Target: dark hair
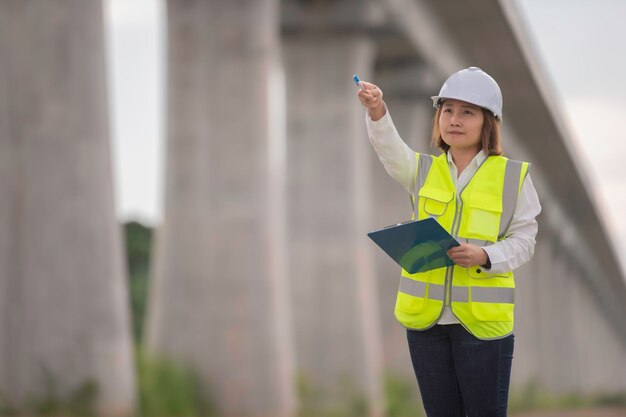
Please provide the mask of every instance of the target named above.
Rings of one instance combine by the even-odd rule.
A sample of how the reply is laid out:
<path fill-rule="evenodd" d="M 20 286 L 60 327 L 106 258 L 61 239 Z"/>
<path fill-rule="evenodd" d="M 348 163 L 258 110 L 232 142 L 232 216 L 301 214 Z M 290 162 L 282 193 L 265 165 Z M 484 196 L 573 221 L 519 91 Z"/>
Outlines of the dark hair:
<path fill-rule="evenodd" d="M 484 117 L 481 135 L 482 150 L 486 152 L 489 155 L 501 155 L 503 151 L 500 142 L 500 123 L 491 111 L 481 108 Z M 432 129 L 431 146 L 442 149 L 446 154 L 451 147 L 443 140 L 439 126 L 439 118 L 442 110 L 442 106 L 438 107 L 434 115 Z"/>

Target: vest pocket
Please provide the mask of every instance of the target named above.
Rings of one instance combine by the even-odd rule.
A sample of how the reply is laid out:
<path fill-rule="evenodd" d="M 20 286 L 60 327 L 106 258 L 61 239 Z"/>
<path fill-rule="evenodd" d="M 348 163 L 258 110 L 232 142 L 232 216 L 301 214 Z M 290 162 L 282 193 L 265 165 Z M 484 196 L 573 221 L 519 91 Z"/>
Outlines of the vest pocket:
<path fill-rule="evenodd" d="M 510 278 L 512 273 L 511 271 L 506 272 L 494 273 L 490 273 L 480 266 L 476 266 L 467 268 L 467 272 L 469 277 L 473 279 L 479 279 L 500 278 Z"/>
<path fill-rule="evenodd" d="M 396 309 L 408 314 L 416 314 L 422 312 L 427 301 L 427 296 L 429 284 L 430 272 L 416 274 L 420 277 L 419 281 L 402 275 L 396 301 Z"/>
<path fill-rule="evenodd" d="M 470 307 L 472 314 L 477 321 L 490 322 L 509 322 L 513 320 L 515 288 L 501 285 L 505 283 L 510 284 L 511 271 L 499 275 L 491 274 L 491 279 L 487 280 L 474 281 L 470 278 L 469 299 Z M 472 285 L 479 282 L 484 285 Z"/>
<path fill-rule="evenodd" d="M 447 191 L 435 188 L 425 186 L 420 189 L 418 194 L 420 198 L 420 205 L 422 209 L 427 215 L 436 216 L 440 216 L 444 214 L 450 202 L 454 197 L 454 192 Z"/>
<path fill-rule="evenodd" d="M 486 322 L 509 322 L 513 321 L 514 313 L 514 304 L 495 303 L 477 302 L 470 302 L 472 314 L 477 321 Z"/>
<path fill-rule="evenodd" d="M 396 309 L 405 313 L 410 314 L 416 314 L 422 312 L 424 308 L 426 299 L 421 297 L 416 297 L 411 295 L 400 292 L 398 292 L 397 296 L 396 305 Z"/>
<path fill-rule="evenodd" d="M 502 201 L 498 196 L 477 192 L 473 192 L 469 197 L 467 212 L 467 221 L 465 231 L 466 235 L 475 238 L 486 240 L 493 242 L 497 241 L 499 230 L 502 211 Z"/>

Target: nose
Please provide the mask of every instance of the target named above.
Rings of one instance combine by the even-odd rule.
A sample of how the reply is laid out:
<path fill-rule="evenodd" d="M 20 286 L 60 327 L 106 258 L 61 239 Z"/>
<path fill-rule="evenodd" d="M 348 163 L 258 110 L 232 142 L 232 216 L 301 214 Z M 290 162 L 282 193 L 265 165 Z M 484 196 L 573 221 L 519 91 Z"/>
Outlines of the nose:
<path fill-rule="evenodd" d="M 456 113 L 454 113 L 450 115 L 450 126 L 459 126 L 460 124 L 457 118 L 457 117 Z"/>

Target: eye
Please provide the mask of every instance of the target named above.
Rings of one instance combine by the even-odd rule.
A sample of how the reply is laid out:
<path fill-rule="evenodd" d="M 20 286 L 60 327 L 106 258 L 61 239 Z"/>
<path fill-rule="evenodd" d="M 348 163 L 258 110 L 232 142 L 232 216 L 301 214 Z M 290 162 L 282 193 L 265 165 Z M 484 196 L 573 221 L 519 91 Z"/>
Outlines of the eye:
<path fill-rule="evenodd" d="M 465 110 L 464 113 L 464 115 L 473 115 L 473 112 L 470 110 Z"/>
<path fill-rule="evenodd" d="M 444 108 L 443 112 L 445 113 L 450 112 L 451 112 L 451 109 L 449 108 Z"/>

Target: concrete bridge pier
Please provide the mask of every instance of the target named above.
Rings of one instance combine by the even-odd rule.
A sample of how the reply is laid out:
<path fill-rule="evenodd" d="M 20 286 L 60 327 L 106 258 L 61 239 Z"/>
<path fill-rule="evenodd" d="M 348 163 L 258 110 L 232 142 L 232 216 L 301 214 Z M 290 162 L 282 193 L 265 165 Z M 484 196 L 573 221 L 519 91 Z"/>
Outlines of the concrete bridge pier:
<path fill-rule="evenodd" d="M 382 369 L 382 355 L 372 246 L 366 235 L 371 226 L 370 151 L 364 125 L 364 112 L 356 97 L 356 88 L 351 78 L 356 71 L 365 81 L 372 78 L 376 45 L 362 35 L 371 22 L 368 6 L 347 1 L 338 4 L 333 15 L 326 8 L 287 2 L 283 4 L 284 59 L 287 85 L 287 137 L 288 207 L 291 278 L 297 360 L 296 368 L 301 389 L 300 405 L 303 410 L 313 413 L 339 411 L 358 414 L 365 407 L 370 416 L 379 416 L 383 414 Z M 350 18 L 351 31 L 341 31 L 330 22 Z"/>
<path fill-rule="evenodd" d="M 281 80 L 279 40 L 279 3 L 273 0 L 250 0 L 233 2 L 197 0 L 184 2 L 168 1 L 168 133 L 164 221 L 158 231 L 153 270 L 147 334 L 150 349 L 191 367 L 200 374 L 208 395 L 216 404 L 221 415 L 286 416 L 294 414 L 295 402 L 292 364 L 293 359 L 286 257 L 284 198 L 284 87 Z"/>
<path fill-rule="evenodd" d="M 78 392 L 93 392 L 96 410 L 105 415 L 131 415 L 135 410 L 135 379 L 122 239 L 115 213 L 108 127 L 102 2 L 9 0 L 0 2 L 0 193 L 0 375 L 0 398 L 18 411 L 50 401 L 52 396 L 63 405 Z"/>
<path fill-rule="evenodd" d="M 538 324 L 542 319 L 538 301 L 536 297 L 538 282 L 541 278 L 538 262 L 540 257 L 537 252 L 541 250 L 542 245 L 538 244 L 533 262 L 526 264 L 515 271 L 515 282 L 516 286 L 515 297 L 516 302 L 515 309 L 515 326 L 514 330 L 515 338 L 514 358 L 511 379 L 512 392 L 518 393 L 527 387 L 528 383 L 537 375 L 539 364 L 539 352 L 538 341 L 539 333 Z"/>

